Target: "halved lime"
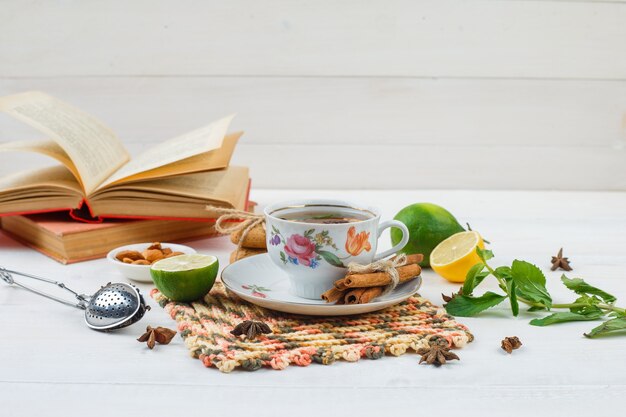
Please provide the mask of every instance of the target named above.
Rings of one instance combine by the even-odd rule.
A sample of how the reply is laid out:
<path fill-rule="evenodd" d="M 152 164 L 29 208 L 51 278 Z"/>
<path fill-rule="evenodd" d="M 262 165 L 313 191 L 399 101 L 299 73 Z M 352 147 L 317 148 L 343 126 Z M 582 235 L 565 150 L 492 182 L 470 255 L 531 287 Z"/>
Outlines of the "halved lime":
<path fill-rule="evenodd" d="M 152 264 L 150 271 L 153 281 L 161 293 L 171 300 L 183 302 L 193 301 L 201 298 L 209 292 L 215 281 L 219 267 L 219 263 L 216 257 L 211 255 L 195 254 L 185 254 L 162 259 Z"/>

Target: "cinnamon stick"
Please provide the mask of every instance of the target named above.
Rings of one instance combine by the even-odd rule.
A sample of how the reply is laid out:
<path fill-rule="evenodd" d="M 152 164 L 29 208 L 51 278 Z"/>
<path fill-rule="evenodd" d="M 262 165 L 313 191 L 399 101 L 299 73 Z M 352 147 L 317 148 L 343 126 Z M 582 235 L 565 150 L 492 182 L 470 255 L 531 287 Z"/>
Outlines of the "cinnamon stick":
<path fill-rule="evenodd" d="M 335 281 L 334 285 L 336 289 L 343 291 L 347 289 L 349 287 L 345 286 L 344 279 L 340 279 L 340 280 Z"/>
<path fill-rule="evenodd" d="M 328 303 L 333 303 L 343 298 L 345 294 L 345 290 L 340 290 L 334 287 L 333 287 L 321 295 L 321 298 Z"/>
<path fill-rule="evenodd" d="M 352 290 L 345 293 L 344 300 L 346 304 L 364 304 L 368 303 L 380 295 L 383 291 L 383 287 L 369 287 L 367 288 L 357 288 Z"/>
<path fill-rule="evenodd" d="M 358 304 L 360 299 L 362 295 L 366 290 L 366 288 L 355 288 L 345 293 L 344 298 L 345 304 Z"/>
<path fill-rule="evenodd" d="M 372 287 L 385 286 L 391 283 L 391 278 L 386 272 L 375 272 L 377 273 L 355 274 L 347 275 L 340 284 L 348 288 Z M 416 264 L 411 264 L 409 265 L 405 265 L 397 268 L 400 283 L 406 282 L 421 274 L 421 267 Z"/>
<path fill-rule="evenodd" d="M 416 264 L 422 262 L 424 258 L 424 255 L 422 254 L 411 254 L 406 256 L 406 265 L 412 264 Z"/>
<path fill-rule="evenodd" d="M 359 299 L 358 303 L 361 304 L 365 304 L 370 302 L 371 301 L 375 298 L 382 294 L 383 290 L 383 287 L 369 287 L 362 293 Z"/>

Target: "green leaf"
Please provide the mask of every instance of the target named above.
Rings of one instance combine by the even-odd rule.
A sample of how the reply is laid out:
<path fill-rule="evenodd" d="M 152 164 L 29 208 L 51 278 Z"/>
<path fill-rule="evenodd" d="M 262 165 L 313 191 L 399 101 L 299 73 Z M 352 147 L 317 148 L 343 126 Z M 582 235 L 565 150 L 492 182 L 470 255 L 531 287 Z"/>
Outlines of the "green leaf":
<path fill-rule="evenodd" d="M 304 236 L 306 237 L 310 237 L 315 231 L 315 229 L 309 229 L 304 232 Z"/>
<path fill-rule="evenodd" d="M 602 312 L 598 313 L 586 314 L 582 314 L 570 312 L 558 312 L 545 317 L 540 319 L 534 319 L 530 321 L 530 324 L 536 326 L 545 326 L 553 324 L 566 322 L 577 321 L 584 321 L 595 320 L 602 317 Z"/>
<path fill-rule="evenodd" d="M 594 312 L 598 312 L 602 313 L 602 311 L 597 305 L 601 300 L 594 296 L 590 296 L 584 293 L 582 296 L 575 300 L 574 304 L 582 304 L 579 306 L 569 308 L 571 312 L 583 314 L 589 314 Z"/>
<path fill-rule="evenodd" d="M 552 303 L 552 300 L 545 287 L 546 280 L 544 275 L 540 269 L 534 265 L 524 261 L 514 260 L 511 269 L 512 278 L 517 287 L 517 295 L 532 301 L 542 303 L 549 309 Z"/>
<path fill-rule="evenodd" d="M 516 290 L 516 285 L 514 281 L 508 281 L 507 284 L 509 288 L 509 292 L 510 296 L 509 295 L 511 309 L 512 313 L 514 316 L 518 316 L 519 312 L 519 304 L 517 299 Z"/>
<path fill-rule="evenodd" d="M 599 326 L 593 329 L 588 333 L 583 334 L 589 338 L 593 338 L 605 335 L 609 333 L 622 330 L 626 330 L 626 317 L 621 317 L 606 321 Z"/>
<path fill-rule="evenodd" d="M 284 251 L 283 253 L 281 250 L 280 254 L 280 258 L 283 263 L 286 263 L 287 261 Z"/>
<path fill-rule="evenodd" d="M 494 255 L 492 251 L 487 249 L 481 249 L 481 248 L 477 246 L 476 248 L 476 252 L 483 262 L 484 263 L 488 260 L 492 259 Z"/>
<path fill-rule="evenodd" d="M 616 302 L 616 297 L 602 290 L 592 286 L 588 284 L 583 280 L 579 278 L 569 279 L 563 274 L 561 278 L 564 285 L 569 289 L 573 291 L 578 294 L 586 294 L 599 296 L 603 300 L 608 303 Z"/>
<path fill-rule="evenodd" d="M 474 316 L 479 313 L 500 303 L 508 297 L 491 292 L 487 292 L 479 297 L 473 297 L 465 295 L 457 295 L 449 301 L 445 307 L 448 313 L 455 316 L 468 317 Z"/>
<path fill-rule="evenodd" d="M 488 274 L 481 274 L 486 265 L 480 263 L 471 267 L 466 276 L 462 289 L 462 294 L 467 295 L 472 295 L 473 291 Z"/>
<path fill-rule="evenodd" d="M 316 252 L 323 257 L 325 261 L 334 266 L 344 268 L 345 266 L 341 260 L 334 254 L 330 252 L 321 250 Z"/>
<path fill-rule="evenodd" d="M 533 312 L 546 310 L 546 308 L 544 307 L 535 306 L 531 306 L 527 311 L 529 312 Z"/>
<path fill-rule="evenodd" d="M 497 277 L 505 280 L 508 281 L 512 280 L 512 275 L 511 268 L 507 266 L 500 266 L 495 269 L 495 272 Z"/>

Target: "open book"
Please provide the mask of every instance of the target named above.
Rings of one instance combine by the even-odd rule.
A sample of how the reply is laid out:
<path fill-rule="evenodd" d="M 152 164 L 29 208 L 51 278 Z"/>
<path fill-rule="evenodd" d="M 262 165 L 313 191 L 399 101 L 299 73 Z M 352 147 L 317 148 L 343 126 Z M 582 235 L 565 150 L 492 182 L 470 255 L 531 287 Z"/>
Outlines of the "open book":
<path fill-rule="evenodd" d="M 49 139 L 0 143 L 0 151 L 28 151 L 41 153 L 59 161 L 62 165 L 19 172 L 0 179 L 0 216 L 39 212 L 70 210 L 78 217 L 115 218 L 211 219 L 217 216 L 204 208 L 208 205 L 245 210 L 249 185 L 248 169 L 243 167 L 229 167 L 229 162 L 241 132 L 228 134 L 227 129 L 233 116 L 226 117 L 201 128 L 151 147 L 132 160 L 120 141 L 112 131 L 92 116 L 41 92 L 29 92 L 0 98 L 0 110 L 29 125 Z"/>

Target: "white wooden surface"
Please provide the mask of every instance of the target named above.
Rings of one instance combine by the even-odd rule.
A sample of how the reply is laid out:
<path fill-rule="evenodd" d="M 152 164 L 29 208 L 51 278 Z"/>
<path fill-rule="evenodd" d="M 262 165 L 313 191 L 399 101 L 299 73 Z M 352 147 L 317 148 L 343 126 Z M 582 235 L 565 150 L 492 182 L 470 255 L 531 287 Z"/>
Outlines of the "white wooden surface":
<path fill-rule="evenodd" d="M 85 328 L 80 312 L 3 284 L 0 288 L 0 400 L 3 415 L 15 417 L 39 415 L 62 416 L 96 412 L 100 415 L 132 415 L 136 412 L 153 416 L 178 415 L 251 415 L 260 416 L 293 415 L 406 415 L 411 414 L 481 416 L 488 415 L 527 416 L 531 414 L 557 416 L 622 415 L 626 386 L 625 335 L 595 340 L 585 339 L 581 334 L 595 325 L 591 322 L 566 324 L 545 329 L 528 325 L 531 315 L 526 312 L 516 319 L 509 316 L 506 306 L 476 318 L 460 318 L 475 333 L 476 341 L 458 352 L 462 361 L 439 368 L 418 365 L 416 354 L 328 366 L 290 367 L 284 371 L 265 370 L 222 374 L 189 357 L 181 339 L 151 351 L 134 340 L 147 324 L 173 326 L 174 322 L 150 300 L 153 308 L 139 324 L 113 334 L 100 334 Z M 255 190 L 252 196 L 262 204 L 299 196 L 338 197 L 364 200 L 381 207 L 388 218 L 403 206 L 418 201 L 432 201 L 447 207 L 463 222 L 467 221 L 489 239 L 496 254 L 495 263 L 506 263 L 517 257 L 528 260 L 547 270 L 550 257 L 563 245 L 576 271 L 572 273 L 616 295 L 621 306 L 626 302 L 626 216 L 626 193 L 453 191 L 303 191 Z M 91 291 L 110 280 L 121 279 L 103 259 L 64 267 L 0 234 L 0 265 L 60 279 L 81 291 Z M 422 294 L 438 304 L 442 293 L 450 293 L 458 288 L 425 270 Z M 200 252 L 217 254 L 224 263 L 232 246 L 225 237 L 191 243 Z M 556 300 L 567 302 L 572 296 L 559 282 L 560 273 L 547 271 L 548 287 Z M 501 338 L 517 334 L 525 345 L 509 357 L 499 347 Z M 382 246 L 390 246 L 385 235 Z"/>
<path fill-rule="evenodd" d="M 233 162 L 249 165 L 256 185 L 271 188 L 422 188 L 626 190 L 626 5 L 624 1 L 404 0 L 366 1 L 193 1 L 143 0 L 32 2 L 7 0 L 0 2 L 0 95 L 32 89 L 43 89 L 104 119 L 135 153 L 155 142 L 197 127 L 232 111 L 239 114 L 233 128 L 247 130 Z M 1 116 L 0 141 L 33 137 L 33 132 Z M 0 174 L 45 161 L 29 156 L 2 159 Z"/>

